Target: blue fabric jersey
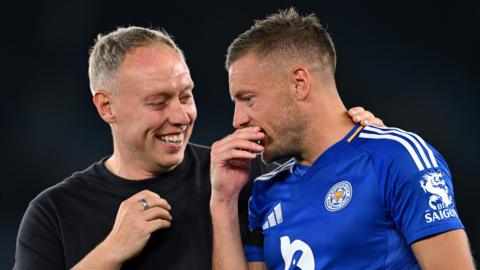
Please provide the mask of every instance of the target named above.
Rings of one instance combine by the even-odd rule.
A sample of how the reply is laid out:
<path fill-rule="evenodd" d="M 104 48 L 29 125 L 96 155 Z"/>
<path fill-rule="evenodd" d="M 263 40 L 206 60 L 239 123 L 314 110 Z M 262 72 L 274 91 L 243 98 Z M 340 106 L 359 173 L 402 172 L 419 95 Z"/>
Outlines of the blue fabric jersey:
<path fill-rule="evenodd" d="M 444 160 L 436 150 L 422 140 L 418 135 L 395 128 L 361 127 L 355 126 L 344 139 L 333 145 L 318 158 L 311 167 L 303 166 L 292 160 L 284 164 L 274 171 L 256 179 L 249 207 L 249 219 L 251 234 L 245 250 L 248 261 L 264 261 L 270 269 L 300 269 L 304 270 L 323 269 L 419 269 L 418 265 L 410 247 L 412 243 L 423 238 L 451 230 L 464 228 L 456 212 L 450 172 Z"/>

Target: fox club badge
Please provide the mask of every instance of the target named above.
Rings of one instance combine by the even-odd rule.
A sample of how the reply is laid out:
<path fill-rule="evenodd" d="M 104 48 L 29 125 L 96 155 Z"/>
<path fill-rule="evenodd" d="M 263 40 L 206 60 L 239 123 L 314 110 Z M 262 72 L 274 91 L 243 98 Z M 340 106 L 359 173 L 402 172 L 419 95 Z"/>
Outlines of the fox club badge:
<path fill-rule="evenodd" d="M 325 198 L 325 207 L 328 211 L 333 212 L 338 211 L 346 207 L 351 200 L 353 191 L 350 182 L 346 181 L 340 181 L 330 188 Z"/>

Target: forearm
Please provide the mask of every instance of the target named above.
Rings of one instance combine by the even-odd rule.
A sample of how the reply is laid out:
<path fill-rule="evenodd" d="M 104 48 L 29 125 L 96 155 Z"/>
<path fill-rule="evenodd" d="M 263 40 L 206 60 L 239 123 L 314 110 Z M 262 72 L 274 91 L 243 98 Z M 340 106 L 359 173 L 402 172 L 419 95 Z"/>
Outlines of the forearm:
<path fill-rule="evenodd" d="M 248 269 L 242 246 L 239 226 L 238 207 L 238 200 L 233 200 L 229 202 L 220 202 L 212 199 L 210 206 L 212 216 L 213 228 L 213 248 L 212 269 L 229 269 L 244 270 Z"/>
<path fill-rule="evenodd" d="M 123 263 L 121 259 L 116 256 L 111 250 L 108 245 L 105 241 L 101 243 L 94 249 L 89 253 L 79 262 L 75 266 L 70 269 L 72 270 L 119 270 Z"/>
<path fill-rule="evenodd" d="M 433 269 L 447 270 L 458 269 L 460 270 L 475 269 L 475 268 L 468 243 L 467 237 L 464 230 L 454 230 L 448 232 L 442 233 L 438 235 L 421 240 L 412 245 L 412 249 L 422 269 L 426 270 Z"/>

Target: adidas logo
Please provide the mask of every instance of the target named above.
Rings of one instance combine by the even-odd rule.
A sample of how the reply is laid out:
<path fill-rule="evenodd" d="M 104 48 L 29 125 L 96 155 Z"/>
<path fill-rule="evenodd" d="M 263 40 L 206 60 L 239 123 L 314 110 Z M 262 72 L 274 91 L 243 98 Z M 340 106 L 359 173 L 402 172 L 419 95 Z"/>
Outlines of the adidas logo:
<path fill-rule="evenodd" d="M 281 207 L 281 203 L 278 203 L 274 208 L 272 212 L 269 214 L 267 219 L 264 224 L 263 223 L 262 229 L 265 230 L 269 228 L 273 227 L 283 222 L 282 212 Z"/>

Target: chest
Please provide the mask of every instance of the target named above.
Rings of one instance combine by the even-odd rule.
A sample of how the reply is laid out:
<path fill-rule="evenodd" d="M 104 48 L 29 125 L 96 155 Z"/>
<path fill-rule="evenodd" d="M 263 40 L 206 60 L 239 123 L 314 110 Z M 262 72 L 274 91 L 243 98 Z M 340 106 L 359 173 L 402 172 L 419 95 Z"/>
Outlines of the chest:
<path fill-rule="evenodd" d="M 125 269 L 153 269 L 161 265 L 167 269 L 209 269 L 211 254 L 211 233 L 208 203 L 210 190 L 207 185 L 201 187 L 190 185 L 179 185 L 171 194 L 151 186 L 150 190 L 157 193 L 168 201 L 172 208 L 171 213 L 173 220 L 170 228 L 160 229 L 152 234 L 147 244 L 140 254 L 125 265 Z M 59 212 L 59 219 L 61 231 L 60 236 L 62 240 L 66 265 L 72 266 L 105 239 L 113 227 L 118 209 L 122 201 L 129 196 L 117 190 L 86 190 L 82 192 L 77 190 L 69 197 L 68 205 Z"/>
<path fill-rule="evenodd" d="M 265 258 L 270 269 L 281 269 L 286 264 L 296 265 L 310 262 L 314 262 L 323 266 L 318 269 L 330 269 L 329 264 L 334 263 L 338 260 L 345 260 L 345 254 L 356 254 L 359 258 L 372 257 L 384 253 L 385 232 L 393 228 L 393 224 L 385 207 L 375 173 L 369 166 L 351 166 L 348 170 L 332 166 L 327 167 L 304 179 L 292 182 L 285 181 L 277 183 L 269 190 L 269 194 L 283 192 L 278 196 L 269 196 L 269 198 L 278 198 L 269 200 L 262 209 Z M 317 269 L 305 266 L 301 269 Z M 357 267 L 362 263 L 357 259 Z"/>

